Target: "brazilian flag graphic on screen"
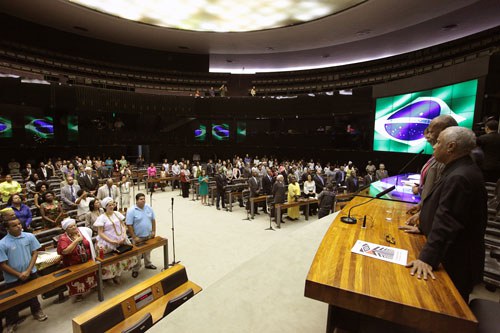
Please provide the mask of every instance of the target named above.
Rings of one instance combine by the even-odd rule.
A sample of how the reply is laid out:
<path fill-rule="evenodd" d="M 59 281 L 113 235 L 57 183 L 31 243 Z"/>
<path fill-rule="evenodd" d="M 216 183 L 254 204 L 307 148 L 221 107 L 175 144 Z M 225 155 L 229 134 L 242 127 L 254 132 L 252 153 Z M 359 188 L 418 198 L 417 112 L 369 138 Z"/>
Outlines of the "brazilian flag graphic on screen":
<path fill-rule="evenodd" d="M 408 93 L 402 95 L 380 98 L 376 100 L 374 139 L 373 150 L 378 151 L 417 153 L 424 149 L 426 154 L 432 154 L 433 148 L 425 141 L 424 132 L 432 119 L 440 115 L 446 114 L 453 116 L 460 126 L 471 129 L 473 125 L 478 79 L 424 91 Z"/>

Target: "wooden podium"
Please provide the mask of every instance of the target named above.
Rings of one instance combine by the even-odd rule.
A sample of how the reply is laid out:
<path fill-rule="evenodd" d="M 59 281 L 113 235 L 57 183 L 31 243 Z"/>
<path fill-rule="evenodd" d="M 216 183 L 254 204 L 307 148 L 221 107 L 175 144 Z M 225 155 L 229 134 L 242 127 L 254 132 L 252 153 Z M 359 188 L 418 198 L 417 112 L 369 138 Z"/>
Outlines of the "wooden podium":
<path fill-rule="evenodd" d="M 445 270 L 441 267 L 435 272 L 436 280 L 420 280 L 410 274 L 409 269 L 403 266 L 352 253 L 351 249 L 357 240 L 363 240 L 369 242 L 408 250 L 408 263 L 416 258 L 425 243 L 425 236 L 404 233 L 397 228 L 407 220 L 406 210 L 412 206 L 407 203 L 380 199 L 376 199 L 365 205 L 353 209 L 351 214 L 358 218 L 357 224 L 345 224 L 340 221 L 340 217 L 346 215 L 350 207 L 370 200 L 365 197 L 355 197 L 338 215 L 329 228 L 320 245 L 312 264 L 305 283 L 305 296 L 329 304 L 327 332 L 332 332 L 336 326 L 342 326 L 344 317 L 339 312 L 352 314 L 351 321 L 359 321 L 361 317 L 379 318 L 385 321 L 421 331 L 444 332 L 475 332 L 477 328 L 477 321 L 469 308 L 456 289 Z M 362 228 L 363 215 L 367 216 L 366 228 Z M 387 240 L 396 242 L 391 244 Z"/>

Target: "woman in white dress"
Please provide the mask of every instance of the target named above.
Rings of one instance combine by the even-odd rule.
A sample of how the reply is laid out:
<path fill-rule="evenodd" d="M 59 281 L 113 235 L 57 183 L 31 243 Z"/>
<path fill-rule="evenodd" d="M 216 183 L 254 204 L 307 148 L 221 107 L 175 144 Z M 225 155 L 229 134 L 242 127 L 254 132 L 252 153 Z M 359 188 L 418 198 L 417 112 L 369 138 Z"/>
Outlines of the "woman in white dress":
<path fill-rule="evenodd" d="M 125 212 L 126 212 L 129 207 L 130 207 L 130 194 L 131 184 L 128 178 L 129 177 L 125 175 L 121 175 L 121 180 L 119 184 L 120 196 L 120 209 Z"/>
<path fill-rule="evenodd" d="M 94 224 L 98 231 L 97 242 L 97 253 L 101 253 L 101 249 L 104 254 L 109 253 L 115 250 L 121 245 L 130 244 L 130 242 L 127 236 L 127 229 L 124 222 L 125 218 L 120 212 L 114 212 L 115 203 L 112 198 L 106 197 L 101 201 L 102 205 L 105 209 L 104 213 L 98 217 Z M 120 284 L 120 277 L 124 271 L 132 270 L 132 268 L 137 264 L 137 259 L 134 255 L 134 257 L 120 261 L 114 264 L 105 266 L 102 271 L 103 275 L 103 280 L 107 280 L 112 279 L 113 283 Z"/>

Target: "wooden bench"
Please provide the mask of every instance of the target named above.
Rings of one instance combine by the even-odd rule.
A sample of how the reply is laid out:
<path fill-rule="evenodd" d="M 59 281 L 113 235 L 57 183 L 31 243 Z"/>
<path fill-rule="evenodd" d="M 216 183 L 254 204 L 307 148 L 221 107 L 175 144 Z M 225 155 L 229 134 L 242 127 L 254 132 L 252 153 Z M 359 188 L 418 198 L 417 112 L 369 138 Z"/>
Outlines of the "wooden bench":
<path fill-rule="evenodd" d="M 154 237 L 156 238 L 151 239 L 139 244 L 133 246 L 132 250 L 121 254 L 118 254 L 113 252 L 105 254 L 103 259 L 99 257 L 95 259 L 100 263 L 98 271 L 98 279 L 100 283 L 99 287 L 102 288 L 102 272 L 102 268 L 107 266 L 129 258 L 137 256 L 143 253 L 148 252 L 158 247 L 163 246 L 164 262 L 164 269 L 167 269 L 168 265 L 168 240 L 159 236 Z M 100 297 L 99 300 L 102 301 L 104 297 Z M 102 289 L 100 291 L 100 295 L 102 295 Z"/>
<path fill-rule="evenodd" d="M 195 295 L 201 291 L 201 287 L 188 280 L 187 273 L 185 267 L 181 265 L 176 265 L 138 284 L 126 291 L 80 315 L 73 319 L 73 333 L 80 333 L 122 332 L 138 323 L 146 315 L 150 314 L 152 318 L 154 324 L 163 318 L 167 304 L 172 300 L 188 291 L 192 289 Z"/>
<path fill-rule="evenodd" d="M 305 205 L 306 206 L 305 213 L 305 219 L 308 220 L 309 216 L 309 208 L 310 204 L 315 203 L 319 203 L 319 201 L 315 198 L 308 198 L 306 199 L 299 199 L 298 201 L 294 202 L 289 202 L 281 204 L 276 204 L 276 219 L 277 227 L 280 228 L 281 220 L 281 209 L 285 209 L 298 206 L 300 207 Z"/>
<path fill-rule="evenodd" d="M 52 290 L 60 286 L 91 273 L 98 271 L 99 267 L 99 263 L 92 261 L 85 262 L 87 263 L 66 267 L 58 270 L 51 274 L 45 275 L 21 285 L 8 289 L 0 293 L 0 311 L 4 311 L 18 304 L 20 304 L 34 297 Z M 102 290 L 101 282 L 98 280 L 99 289 Z"/>
<path fill-rule="evenodd" d="M 158 183 L 170 181 L 171 182 L 171 186 L 172 192 L 174 189 L 174 181 L 181 179 L 178 177 L 171 176 L 167 177 L 163 177 L 151 178 L 147 178 L 145 182 L 146 184 L 146 193 L 148 193 L 148 191 L 150 184 L 154 183 Z M 139 184 L 138 187 L 139 189 Z"/>

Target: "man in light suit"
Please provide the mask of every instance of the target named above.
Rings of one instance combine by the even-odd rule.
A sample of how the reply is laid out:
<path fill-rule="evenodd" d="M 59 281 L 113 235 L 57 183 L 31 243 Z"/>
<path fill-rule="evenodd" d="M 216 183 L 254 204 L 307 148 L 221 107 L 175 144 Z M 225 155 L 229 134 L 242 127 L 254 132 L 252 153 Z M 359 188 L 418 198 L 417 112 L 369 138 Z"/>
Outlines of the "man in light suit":
<path fill-rule="evenodd" d="M 113 201 L 118 202 L 119 196 L 119 190 L 117 186 L 113 184 L 113 179 L 109 178 L 103 186 L 99 187 L 97 195 L 97 199 L 101 200 L 107 197 L 112 197 Z"/>
<path fill-rule="evenodd" d="M 77 204 L 75 202 L 78 197 L 77 193 L 80 189 L 80 185 L 74 184 L 74 180 L 72 176 L 68 176 L 66 180 L 67 184 L 61 188 L 61 192 L 62 206 L 65 211 L 71 210 L 77 208 Z"/>

